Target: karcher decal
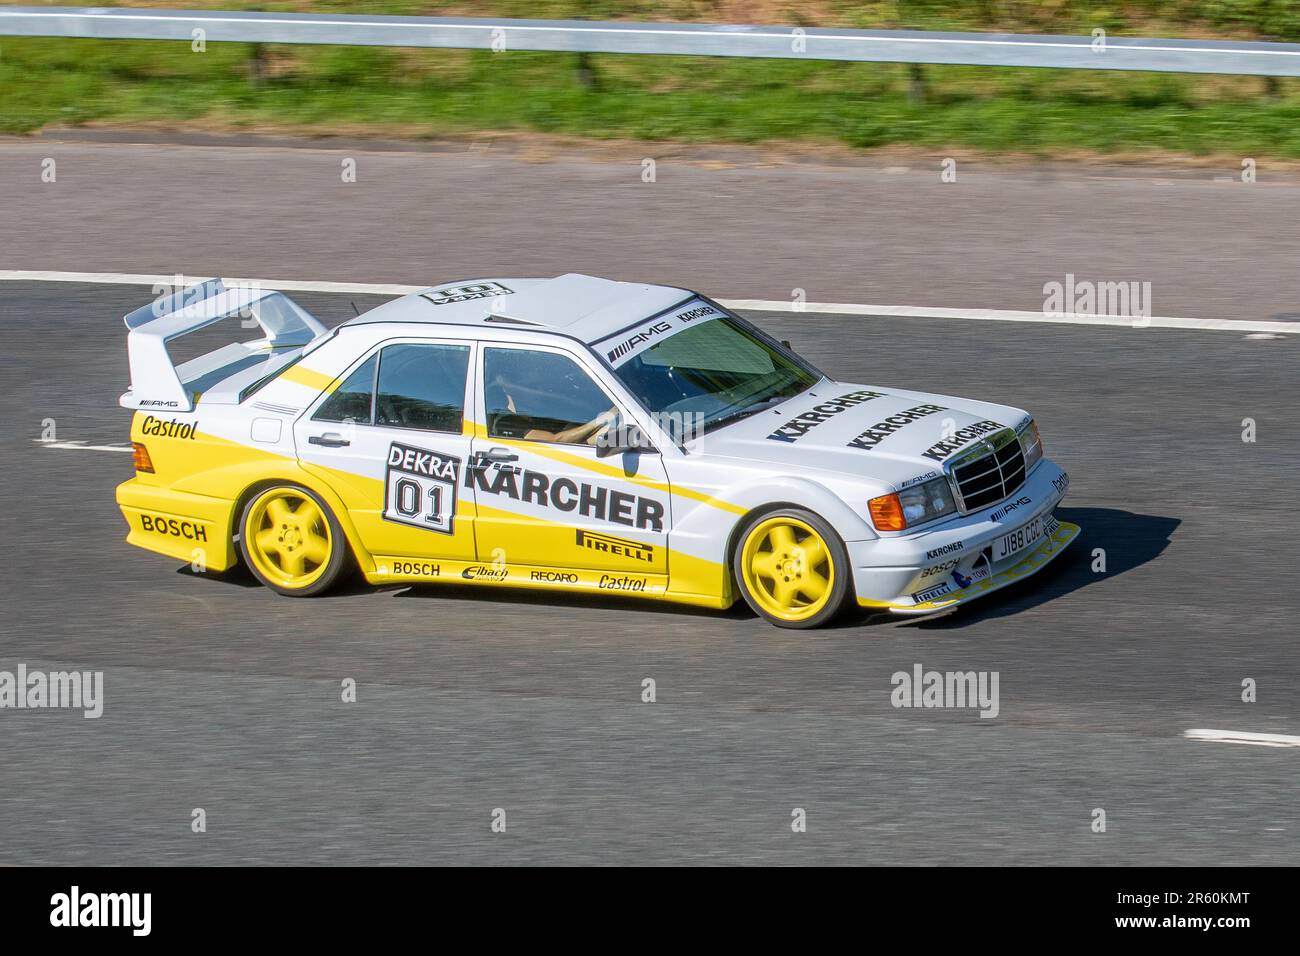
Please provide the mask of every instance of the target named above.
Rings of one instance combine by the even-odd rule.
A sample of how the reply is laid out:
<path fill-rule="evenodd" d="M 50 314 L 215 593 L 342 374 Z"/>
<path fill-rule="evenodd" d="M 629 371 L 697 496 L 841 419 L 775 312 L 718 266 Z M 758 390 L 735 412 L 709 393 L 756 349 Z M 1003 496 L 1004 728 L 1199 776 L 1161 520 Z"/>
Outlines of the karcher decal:
<path fill-rule="evenodd" d="M 942 461 L 954 452 L 983 435 L 1000 430 L 1006 427 L 995 421 L 985 420 L 956 430 L 951 437 L 933 445 L 922 454 L 926 457 L 936 461 Z"/>
<path fill-rule="evenodd" d="M 472 468 L 465 471 L 465 485 L 482 493 L 505 497 L 567 513 L 576 513 L 592 519 L 658 532 L 664 531 L 665 506 L 662 502 L 635 494 L 566 478 L 552 479 L 549 475 L 531 470 L 497 469 L 489 481 L 487 468 Z"/>
<path fill-rule="evenodd" d="M 926 404 L 916 406 L 894 414 L 865 430 L 848 443 L 848 447 L 869 451 L 890 436 L 912 422 L 936 413 L 948 410 L 947 407 L 935 404 Z"/>
<path fill-rule="evenodd" d="M 884 397 L 886 393 L 868 390 L 858 390 L 821 403 L 812 407 L 809 411 L 799 414 L 767 436 L 768 440 L 792 443 L 818 425 L 851 408 L 876 398 Z"/>

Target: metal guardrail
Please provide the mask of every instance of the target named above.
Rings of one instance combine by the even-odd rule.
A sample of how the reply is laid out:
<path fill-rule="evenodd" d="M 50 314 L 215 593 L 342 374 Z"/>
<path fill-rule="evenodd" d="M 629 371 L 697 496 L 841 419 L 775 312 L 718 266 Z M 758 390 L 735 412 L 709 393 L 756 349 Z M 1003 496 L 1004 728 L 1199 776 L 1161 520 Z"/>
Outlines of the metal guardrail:
<path fill-rule="evenodd" d="M 701 24 L 375 16 L 67 7 L 0 7 L 0 35 L 192 41 L 200 29 L 206 41 L 636 54 L 656 54 L 1089 69 L 1282 76 L 1300 76 L 1300 44 L 1234 41 L 853 30 Z"/>

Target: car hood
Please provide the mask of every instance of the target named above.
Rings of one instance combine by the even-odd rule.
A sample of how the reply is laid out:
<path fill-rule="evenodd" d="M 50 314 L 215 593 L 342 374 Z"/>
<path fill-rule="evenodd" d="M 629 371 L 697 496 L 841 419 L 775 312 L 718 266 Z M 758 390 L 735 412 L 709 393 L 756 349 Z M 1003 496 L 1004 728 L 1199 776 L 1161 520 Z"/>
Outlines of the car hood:
<path fill-rule="evenodd" d="M 896 489 L 939 474 L 943 460 L 1002 428 L 1017 427 L 1029 419 L 1022 409 L 942 395 L 822 380 L 817 386 L 777 406 L 702 435 L 696 447 L 704 454 L 756 461 L 771 465 L 828 471 L 841 475 L 856 475 Z"/>

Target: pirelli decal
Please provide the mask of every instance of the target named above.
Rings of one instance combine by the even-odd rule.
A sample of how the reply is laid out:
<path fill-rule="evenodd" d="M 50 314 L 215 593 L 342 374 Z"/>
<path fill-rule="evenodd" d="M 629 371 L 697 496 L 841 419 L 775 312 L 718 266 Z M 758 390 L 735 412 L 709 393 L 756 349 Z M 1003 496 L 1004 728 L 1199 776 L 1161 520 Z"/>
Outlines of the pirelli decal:
<path fill-rule="evenodd" d="M 579 546 L 608 555 L 646 562 L 653 562 L 653 546 L 609 535 L 578 529 L 576 533 L 576 542 Z"/>

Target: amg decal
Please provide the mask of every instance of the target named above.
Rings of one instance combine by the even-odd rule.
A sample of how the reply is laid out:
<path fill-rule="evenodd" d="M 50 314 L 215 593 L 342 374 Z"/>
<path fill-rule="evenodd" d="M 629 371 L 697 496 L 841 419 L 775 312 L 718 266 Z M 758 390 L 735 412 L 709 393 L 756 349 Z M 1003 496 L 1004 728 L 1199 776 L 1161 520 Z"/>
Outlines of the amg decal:
<path fill-rule="evenodd" d="M 385 504 L 382 514 L 383 519 L 445 534 L 454 534 L 458 481 L 461 459 L 430 450 L 392 443 L 387 458 Z"/>
<path fill-rule="evenodd" d="M 490 482 L 486 469 L 466 469 L 464 484 L 482 493 L 502 496 L 567 513 L 576 513 L 592 519 L 658 532 L 664 530 L 665 504 L 660 501 L 567 478 L 554 479 L 546 474 L 526 469 L 519 471 L 498 469 Z"/>
<path fill-rule="evenodd" d="M 990 519 L 994 521 L 1000 520 L 1007 515 L 1021 507 L 1027 506 L 1032 503 L 1032 499 L 1027 496 L 1022 496 L 1014 501 L 1006 503 L 1003 507 L 995 511 L 990 514 Z"/>
<path fill-rule="evenodd" d="M 180 402 L 173 400 L 146 400 L 148 399 L 137 402 L 140 407 L 156 407 L 179 408 Z"/>
<path fill-rule="evenodd" d="M 897 413 L 870 427 L 848 443 L 848 447 L 869 451 L 889 436 L 912 422 L 938 412 L 948 410 L 944 405 L 924 404 Z"/>
<path fill-rule="evenodd" d="M 813 428 L 846 410 L 876 398 L 883 397 L 887 394 L 868 390 L 858 390 L 821 403 L 806 412 L 799 414 L 767 436 L 768 440 L 793 443 Z"/>
<path fill-rule="evenodd" d="M 671 331 L 673 327 L 670 321 L 660 321 L 641 332 L 634 334 L 612 349 L 607 354 L 608 361 L 612 363 L 638 345 L 656 336 Z"/>
<path fill-rule="evenodd" d="M 173 420 L 165 420 L 157 419 L 152 416 L 146 416 L 141 425 L 141 433 L 145 435 L 183 439 L 193 439 L 197 425 L 197 421 L 184 423 Z"/>
<path fill-rule="evenodd" d="M 901 490 L 939 477 L 939 472 L 932 471 L 925 474 L 902 481 L 898 487 Z"/>
<path fill-rule="evenodd" d="M 514 294 L 512 290 L 497 282 L 485 282 L 456 287 L 431 290 L 421 294 L 435 305 L 443 305 L 478 299 Z"/>
<path fill-rule="evenodd" d="M 926 457 L 936 461 L 941 461 L 962 447 L 983 435 L 1000 430 L 1006 427 L 995 421 L 985 420 L 957 430 L 948 438 L 931 446 L 922 454 Z"/>
<path fill-rule="evenodd" d="M 579 529 L 576 533 L 576 542 L 579 546 L 607 554 L 648 562 L 653 560 L 653 546 L 612 536 Z"/>

